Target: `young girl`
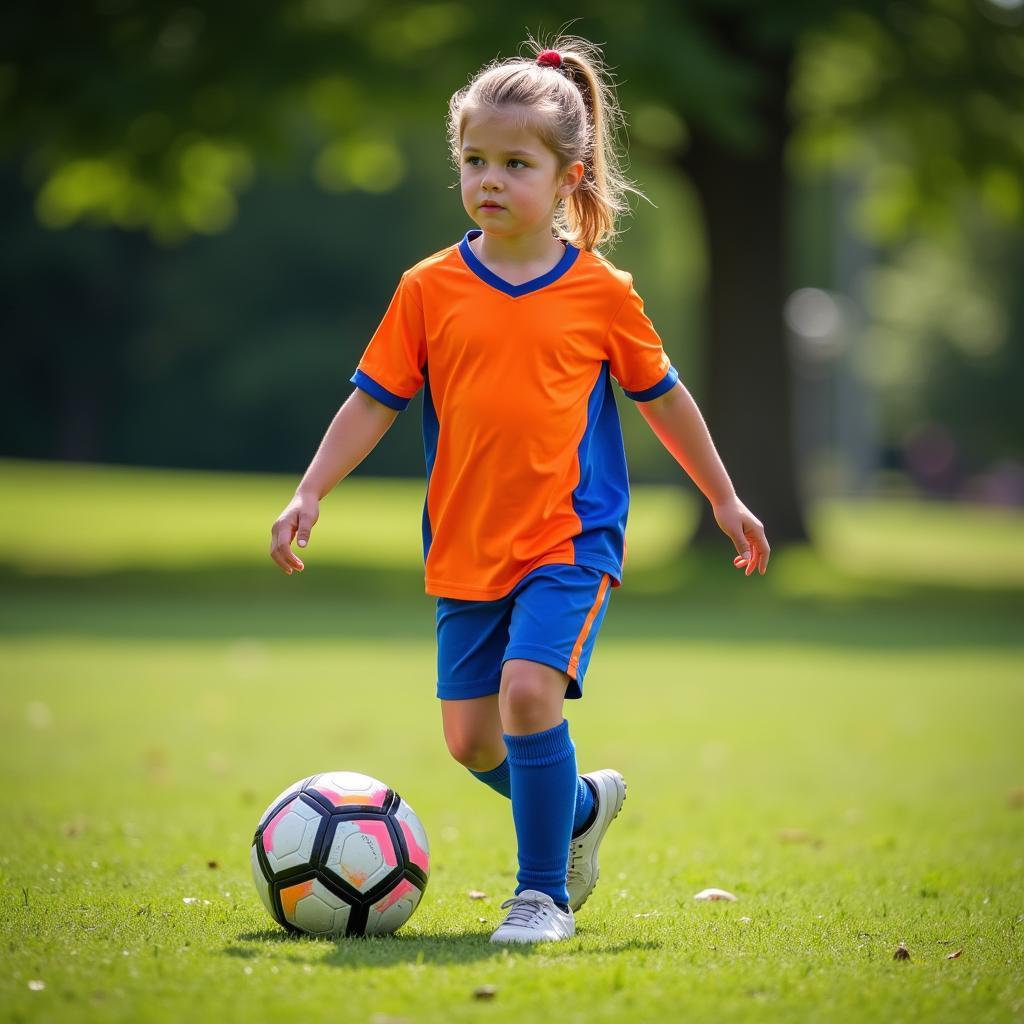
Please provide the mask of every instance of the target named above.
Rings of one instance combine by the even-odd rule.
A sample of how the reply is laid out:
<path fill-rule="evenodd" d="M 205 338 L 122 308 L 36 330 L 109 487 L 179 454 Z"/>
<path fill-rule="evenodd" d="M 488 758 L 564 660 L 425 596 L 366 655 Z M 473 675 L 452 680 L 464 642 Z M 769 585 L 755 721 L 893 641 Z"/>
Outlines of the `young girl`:
<path fill-rule="evenodd" d="M 628 276 L 594 251 L 612 236 L 629 186 L 619 171 L 613 137 L 620 111 L 594 46 L 565 36 L 551 49 L 489 65 L 451 99 L 448 127 L 453 157 L 460 168 L 463 205 L 475 226 L 460 240 L 407 270 L 352 379 L 357 388 L 338 411 L 289 505 L 273 525 L 271 556 L 287 575 L 305 568 L 290 546 L 306 547 L 322 498 L 363 460 L 422 386 L 427 485 L 423 527 L 427 593 L 437 596 L 438 695 L 447 745 L 454 758 L 511 802 L 518 846 L 518 885 L 492 943 L 555 941 L 574 935 L 574 916 L 598 879 L 598 847 L 625 798 L 625 782 L 610 768 L 579 776 L 562 701 L 581 698 L 584 676 L 613 588 L 620 586 L 629 495 L 624 451 L 611 380 L 638 404 L 653 431 L 711 502 L 717 522 L 737 548 L 736 567 L 764 574 L 770 554 L 761 522 L 739 501 L 695 404 L 673 368 Z"/>

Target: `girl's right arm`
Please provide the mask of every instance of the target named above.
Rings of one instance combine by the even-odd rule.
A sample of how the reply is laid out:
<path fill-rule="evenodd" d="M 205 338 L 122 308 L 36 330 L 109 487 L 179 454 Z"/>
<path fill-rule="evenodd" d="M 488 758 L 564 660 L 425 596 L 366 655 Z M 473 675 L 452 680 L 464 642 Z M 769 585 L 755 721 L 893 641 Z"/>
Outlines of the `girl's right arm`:
<path fill-rule="evenodd" d="M 398 414 L 357 387 L 337 412 L 296 490 L 295 495 L 272 526 L 271 559 L 287 574 L 304 569 L 304 564 L 290 548 L 296 538 L 300 547 L 306 546 L 311 529 L 318 519 L 320 501 L 339 482 L 361 463 L 391 426 Z"/>

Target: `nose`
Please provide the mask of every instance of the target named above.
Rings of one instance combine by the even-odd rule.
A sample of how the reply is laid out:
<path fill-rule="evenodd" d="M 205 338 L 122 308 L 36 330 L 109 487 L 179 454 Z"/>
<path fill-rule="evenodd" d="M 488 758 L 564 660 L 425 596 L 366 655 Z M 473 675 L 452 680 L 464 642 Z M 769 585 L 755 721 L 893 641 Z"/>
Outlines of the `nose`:
<path fill-rule="evenodd" d="M 501 184 L 500 179 L 493 168 L 488 168 L 481 182 L 483 189 L 490 191 L 501 189 Z"/>

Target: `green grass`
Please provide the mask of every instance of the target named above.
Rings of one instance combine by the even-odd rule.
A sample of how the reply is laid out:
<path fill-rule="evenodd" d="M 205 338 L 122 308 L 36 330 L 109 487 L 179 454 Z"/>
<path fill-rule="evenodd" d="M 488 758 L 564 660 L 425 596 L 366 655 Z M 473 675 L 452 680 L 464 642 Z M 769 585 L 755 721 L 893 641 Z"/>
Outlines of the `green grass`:
<path fill-rule="evenodd" d="M 269 550 L 270 526 L 293 494 L 296 478 L 69 465 L 56 472 L 50 465 L 0 460 L 4 504 L 0 519 L 18 527 L 17 543 L 11 538 L 3 554 L 5 563 L 31 573 L 75 575 L 135 568 L 174 568 L 251 563 Z M 369 567 L 422 566 L 421 511 L 425 485 L 419 480 L 356 479 L 337 489 L 322 505 L 322 521 L 315 529 L 309 555 L 315 560 Z M 692 531 L 695 520 L 692 507 L 676 487 L 647 488 L 632 520 L 630 563 L 651 564 L 661 542 L 679 548 Z"/>
<path fill-rule="evenodd" d="M 0 972 L 0 1021 L 348 1020 L 357 1021 L 1024 1021 L 1024 643 L 1020 634 L 1024 594 L 1008 543 L 993 543 L 982 510 L 873 505 L 820 508 L 813 519 L 822 548 L 778 551 L 764 579 L 743 579 L 729 567 L 729 549 L 681 551 L 695 511 L 672 492 L 638 490 L 627 585 L 616 593 L 586 681 L 586 699 L 567 708 L 583 767 L 618 766 L 629 780 L 629 800 L 602 848 L 602 880 L 568 943 L 509 951 L 486 942 L 514 885 L 514 840 L 508 806 L 447 757 L 434 692 L 433 601 L 423 595 L 417 556 L 419 484 L 350 481 L 327 501 L 302 577 L 283 578 L 264 560 L 268 525 L 288 495 L 288 480 L 35 466 L 7 463 L 1 472 L 0 613 L 0 777 L 7 828 L 0 863 L 5 971 Z M 249 879 L 248 844 L 262 807 L 292 779 L 341 766 L 382 777 L 411 801 L 430 833 L 433 871 L 424 902 L 406 927 L 389 939 L 333 942 L 289 939 L 264 913 Z M 699 904 L 691 896 L 708 885 L 735 891 L 737 903 Z M 998 516 L 1002 540 L 1021 531 L 1021 516 Z M 497 987 L 493 1000 L 473 998 L 482 985 Z M 912 959 L 891 958 L 901 940 Z"/>

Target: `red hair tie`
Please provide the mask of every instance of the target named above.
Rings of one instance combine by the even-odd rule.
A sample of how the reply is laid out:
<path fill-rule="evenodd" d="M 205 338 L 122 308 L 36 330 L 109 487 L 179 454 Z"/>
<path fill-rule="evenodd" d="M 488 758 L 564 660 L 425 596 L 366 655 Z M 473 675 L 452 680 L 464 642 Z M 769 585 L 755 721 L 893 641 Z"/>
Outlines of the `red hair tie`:
<path fill-rule="evenodd" d="M 557 69 L 561 68 L 562 64 L 562 56 L 557 50 L 544 50 L 537 57 L 536 62 L 539 66 L 550 67 Z"/>

